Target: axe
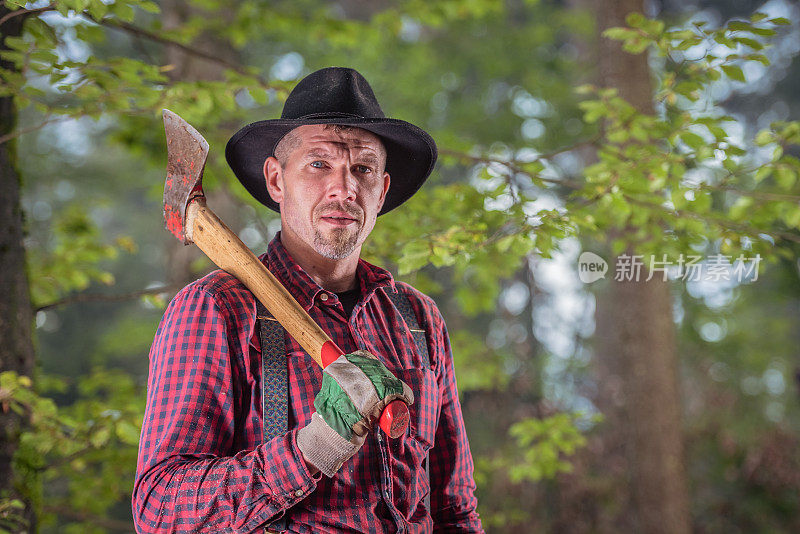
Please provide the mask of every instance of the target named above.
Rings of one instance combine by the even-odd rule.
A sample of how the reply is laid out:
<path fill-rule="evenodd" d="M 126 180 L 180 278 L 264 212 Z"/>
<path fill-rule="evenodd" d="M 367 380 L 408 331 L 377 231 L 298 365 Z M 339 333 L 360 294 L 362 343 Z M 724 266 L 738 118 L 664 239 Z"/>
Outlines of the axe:
<path fill-rule="evenodd" d="M 164 197 L 164 215 L 166 228 L 186 245 L 194 243 L 219 267 L 240 280 L 269 311 L 322 369 L 344 353 L 307 313 L 286 289 L 243 242 L 207 207 L 202 186 L 202 176 L 209 149 L 208 143 L 194 128 L 175 113 L 165 109 L 162 113 L 166 132 L 168 158 Z M 379 419 L 379 426 L 389 437 L 396 438 L 405 433 L 409 420 L 408 407 L 402 400 L 395 400 L 386 406 Z"/>

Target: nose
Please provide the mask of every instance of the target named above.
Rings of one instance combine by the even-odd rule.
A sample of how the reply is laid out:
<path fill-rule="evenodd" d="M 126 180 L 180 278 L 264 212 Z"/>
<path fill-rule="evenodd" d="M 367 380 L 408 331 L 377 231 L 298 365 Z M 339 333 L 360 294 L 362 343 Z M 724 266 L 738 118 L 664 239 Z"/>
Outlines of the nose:
<path fill-rule="evenodd" d="M 327 198 L 331 200 L 336 200 L 355 201 L 356 197 L 356 178 L 351 171 L 349 165 L 340 165 L 330 176 L 330 181 L 328 185 Z"/>

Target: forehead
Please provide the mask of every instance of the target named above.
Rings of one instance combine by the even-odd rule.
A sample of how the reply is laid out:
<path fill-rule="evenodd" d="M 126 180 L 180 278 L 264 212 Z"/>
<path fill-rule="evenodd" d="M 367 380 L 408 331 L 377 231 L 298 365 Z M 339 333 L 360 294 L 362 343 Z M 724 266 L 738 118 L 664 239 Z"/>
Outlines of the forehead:
<path fill-rule="evenodd" d="M 359 128 L 349 127 L 342 129 L 329 125 L 302 125 L 291 132 L 297 135 L 300 140 L 300 148 L 311 148 L 323 146 L 334 148 L 353 150 L 370 150 L 380 154 L 385 152 L 382 142 L 378 136 L 368 131 Z"/>

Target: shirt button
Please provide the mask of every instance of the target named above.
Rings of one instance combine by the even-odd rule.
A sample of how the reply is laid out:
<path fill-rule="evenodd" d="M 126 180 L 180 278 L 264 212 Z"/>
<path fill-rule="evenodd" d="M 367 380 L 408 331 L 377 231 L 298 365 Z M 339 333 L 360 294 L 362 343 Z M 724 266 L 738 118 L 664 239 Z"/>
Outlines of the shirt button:
<path fill-rule="evenodd" d="M 322 293 L 319 298 L 320 298 L 320 300 L 324 302 L 328 300 L 328 295 L 326 293 Z"/>
<path fill-rule="evenodd" d="M 299 497 L 303 495 L 304 491 L 301 489 L 299 489 L 294 492 L 295 497 L 296 496 Z"/>

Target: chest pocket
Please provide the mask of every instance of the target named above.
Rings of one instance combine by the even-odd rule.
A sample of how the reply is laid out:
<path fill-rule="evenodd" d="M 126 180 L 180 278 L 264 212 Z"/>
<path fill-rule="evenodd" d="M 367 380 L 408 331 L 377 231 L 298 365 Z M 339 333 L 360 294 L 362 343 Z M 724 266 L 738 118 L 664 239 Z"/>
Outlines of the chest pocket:
<path fill-rule="evenodd" d="M 414 341 L 415 347 L 424 368 L 432 369 L 432 363 L 429 355 L 425 325 L 421 326 L 408 298 L 404 293 L 388 290 L 384 290 L 385 293 L 400 313 Z"/>
<path fill-rule="evenodd" d="M 395 375 L 409 385 L 413 391 L 415 396 L 414 403 L 409 407 L 410 417 L 410 436 L 421 445 L 424 450 L 429 450 L 435 445 L 435 437 L 439 415 L 438 409 L 439 405 L 439 396 L 438 385 L 435 374 L 430 368 L 423 369 L 404 369 L 394 371 Z"/>
<path fill-rule="evenodd" d="M 400 313 L 413 339 L 421 364 L 421 368 L 400 369 L 395 371 L 396 376 L 408 384 L 413 390 L 415 397 L 415 401 L 409 408 L 411 419 L 410 424 L 412 437 L 428 450 L 434 446 L 438 417 L 439 397 L 438 386 L 428 349 L 426 330 L 419 322 L 407 295 L 401 292 L 393 292 L 385 289 L 386 294 Z"/>

